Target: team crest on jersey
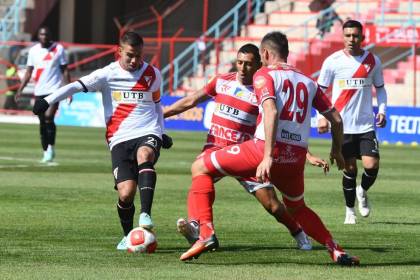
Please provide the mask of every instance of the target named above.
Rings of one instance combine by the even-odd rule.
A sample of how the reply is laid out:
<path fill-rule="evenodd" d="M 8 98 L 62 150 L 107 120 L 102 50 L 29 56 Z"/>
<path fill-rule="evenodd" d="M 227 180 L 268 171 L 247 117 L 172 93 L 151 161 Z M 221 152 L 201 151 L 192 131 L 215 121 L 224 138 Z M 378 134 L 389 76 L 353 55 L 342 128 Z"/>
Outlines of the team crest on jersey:
<path fill-rule="evenodd" d="M 366 72 L 368 72 L 369 73 L 371 66 L 370 64 L 364 64 L 364 66 L 366 70 Z"/>
<path fill-rule="evenodd" d="M 113 91 L 112 94 L 112 99 L 117 102 L 120 102 L 122 98 L 122 96 L 121 91 Z"/>

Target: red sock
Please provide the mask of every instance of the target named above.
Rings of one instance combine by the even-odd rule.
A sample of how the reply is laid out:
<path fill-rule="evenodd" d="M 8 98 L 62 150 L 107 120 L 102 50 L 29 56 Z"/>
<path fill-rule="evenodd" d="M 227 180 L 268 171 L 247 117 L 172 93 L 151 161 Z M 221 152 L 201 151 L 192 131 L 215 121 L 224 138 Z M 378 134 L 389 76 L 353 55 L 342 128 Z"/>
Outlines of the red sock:
<path fill-rule="evenodd" d="M 215 198 L 215 191 L 212 177 L 205 175 L 200 175 L 192 178 L 192 184 L 188 200 L 188 205 L 195 209 L 193 212 L 197 216 L 200 223 L 200 238 L 205 239 L 209 237 L 214 233 L 213 224 L 213 217 L 212 206 L 214 202 Z"/>
<path fill-rule="evenodd" d="M 289 231 L 292 235 L 298 232 L 301 228 L 299 225 L 292 217 L 287 211 L 285 208 L 284 210 L 282 213 L 282 214 L 276 216 L 277 221 L 281 223 L 287 227 Z"/>
<path fill-rule="evenodd" d="M 187 201 L 188 217 L 188 222 L 195 221 L 199 223 L 199 219 L 195 202 L 196 202 L 192 193 L 193 186 L 191 185 L 190 189 L 188 193 Z"/>
<path fill-rule="evenodd" d="M 301 226 L 305 232 L 307 234 L 321 244 L 326 246 L 328 241 L 332 240 L 332 236 L 323 223 L 317 214 L 305 205 L 299 208 L 293 215 L 295 219 Z"/>

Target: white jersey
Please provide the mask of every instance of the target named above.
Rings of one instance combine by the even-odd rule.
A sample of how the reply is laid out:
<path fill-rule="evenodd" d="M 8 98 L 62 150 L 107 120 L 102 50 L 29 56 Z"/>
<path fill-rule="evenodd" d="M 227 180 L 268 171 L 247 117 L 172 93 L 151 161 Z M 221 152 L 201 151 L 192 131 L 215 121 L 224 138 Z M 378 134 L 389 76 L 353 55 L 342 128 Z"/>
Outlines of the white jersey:
<path fill-rule="evenodd" d="M 31 66 L 34 67 L 33 78 L 35 82 L 34 94 L 37 96 L 47 95 L 52 93 L 60 87 L 62 82 L 62 74 L 60 66 L 67 65 L 64 49 L 62 45 L 57 43 L 53 43 L 49 48 L 43 48 L 39 42 L 29 50 L 27 62 L 27 66 Z"/>
<path fill-rule="evenodd" d="M 112 63 L 105 67 L 79 79 L 86 91 L 98 91 L 102 93 L 102 98 L 107 131 L 106 132 L 106 138 L 111 150 L 116 144 L 146 135 L 151 134 L 155 135 L 161 138 L 163 128 L 160 121 L 162 120 L 162 112 L 157 109 L 160 104 L 160 93 L 161 75 L 158 69 L 144 62 L 138 70 L 131 72 L 124 70 L 117 61 Z"/>
<path fill-rule="evenodd" d="M 351 56 L 342 49 L 329 56 L 324 62 L 318 80 L 318 84 L 323 87 L 329 87 L 333 82 L 332 97 L 332 102 L 334 106 L 340 113 L 343 120 L 345 134 L 359 134 L 375 130 L 372 96 L 372 86 L 379 88 L 383 87 L 384 83 L 380 58 L 371 53 L 366 50 L 362 56 Z"/>
<path fill-rule="evenodd" d="M 319 87 L 313 80 L 301 73 L 296 69 L 286 64 L 282 64 L 275 66 L 263 67 L 254 74 L 254 88 L 260 108 L 260 114 L 257 121 L 257 127 L 255 137 L 264 141 L 265 139 L 262 104 L 265 100 L 271 98 L 275 100 L 279 116 L 276 138 L 276 141 L 306 148 L 308 145 L 308 140 L 310 131 L 311 113 L 311 108 L 313 107 L 322 113 L 328 112 L 331 108 L 331 103 Z"/>

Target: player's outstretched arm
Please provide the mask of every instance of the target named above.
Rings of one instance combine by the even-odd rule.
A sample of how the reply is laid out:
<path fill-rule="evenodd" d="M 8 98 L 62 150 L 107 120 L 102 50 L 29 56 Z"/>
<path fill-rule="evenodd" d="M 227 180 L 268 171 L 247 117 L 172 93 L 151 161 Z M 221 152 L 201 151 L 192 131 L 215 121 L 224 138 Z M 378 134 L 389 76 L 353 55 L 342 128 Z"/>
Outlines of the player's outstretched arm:
<path fill-rule="evenodd" d="M 29 81 L 32 75 L 34 67 L 32 66 L 28 66 L 25 73 L 20 85 L 17 91 L 15 97 L 16 102 L 20 97 L 24 88 L 25 88 Z"/>
<path fill-rule="evenodd" d="M 331 164 L 334 164 L 334 161 L 336 161 L 338 169 L 340 170 L 344 169 L 345 163 L 341 151 L 343 140 L 343 126 L 342 119 L 338 111 L 334 108 L 333 108 L 327 112 L 323 113 L 323 116 L 331 123 L 332 145 L 330 155 Z"/>
<path fill-rule="evenodd" d="M 185 97 L 172 104 L 164 109 L 163 112 L 164 118 L 170 117 L 174 115 L 176 115 L 196 106 L 198 104 L 210 99 L 211 97 L 206 94 L 203 89 L 201 89 L 192 95 L 188 96 Z"/>
<path fill-rule="evenodd" d="M 314 166 L 320 167 L 322 168 L 325 175 L 329 172 L 329 166 L 328 162 L 327 162 L 321 158 L 318 157 L 311 154 L 309 150 L 308 149 L 306 156 L 306 158 L 309 163 Z"/>

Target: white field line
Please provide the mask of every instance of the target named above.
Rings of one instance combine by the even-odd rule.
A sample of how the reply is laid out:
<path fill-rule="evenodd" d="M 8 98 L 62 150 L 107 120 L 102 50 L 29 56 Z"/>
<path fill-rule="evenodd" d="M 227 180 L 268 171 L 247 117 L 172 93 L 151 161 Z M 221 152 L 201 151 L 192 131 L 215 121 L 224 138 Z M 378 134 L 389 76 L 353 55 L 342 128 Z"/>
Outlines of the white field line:
<path fill-rule="evenodd" d="M 3 157 L 0 157 L 0 160 L 19 161 L 30 162 L 33 164 L 24 164 L 0 165 L 0 169 L 11 168 L 24 168 L 36 166 L 39 167 L 51 167 L 60 165 L 56 162 L 42 163 L 39 162 L 39 160 L 26 158 Z"/>

